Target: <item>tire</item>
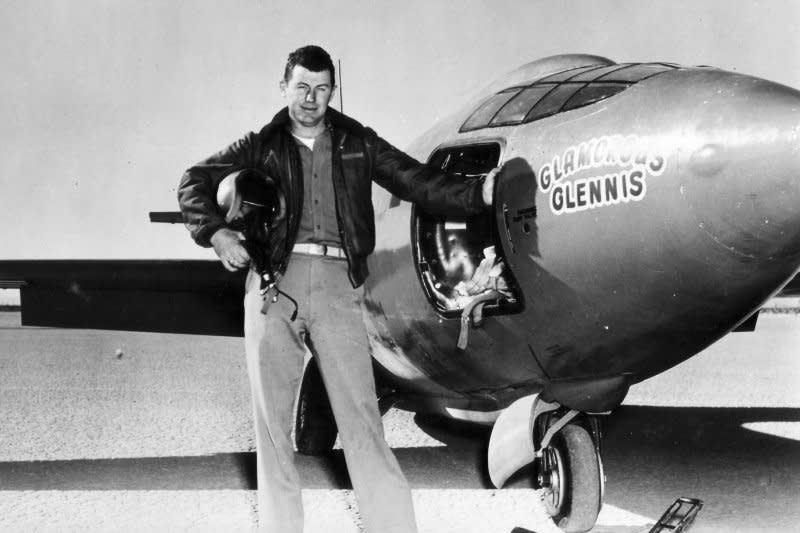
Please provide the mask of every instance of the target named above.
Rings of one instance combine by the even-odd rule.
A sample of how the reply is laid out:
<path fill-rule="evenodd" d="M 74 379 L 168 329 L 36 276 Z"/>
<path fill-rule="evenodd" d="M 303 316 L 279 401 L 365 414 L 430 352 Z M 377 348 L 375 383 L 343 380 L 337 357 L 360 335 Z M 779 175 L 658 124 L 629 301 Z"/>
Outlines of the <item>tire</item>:
<path fill-rule="evenodd" d="M 295 446 L 298 453 L 305 455 L 317 456 L 324 455 L 331 451 L 335 443 L 338 431 L 326 390 L 316 360 L 311 358 L 305 368 L 297 399 L 294 434 Z"/>
<path fill-rule="evenodd" d="M 576 424 L 569 424 L 556 434 L 546 452 L 551 462 L 550 470 L 558 479 L 556 485 L 557 495 L 546 490 L 544 502 L 548 513 L 556 524 L 567 533 L 583 533 L 594 527 L 601 507 L 603 482 L 600 461 L 592 438 L 586 429 Z"/>

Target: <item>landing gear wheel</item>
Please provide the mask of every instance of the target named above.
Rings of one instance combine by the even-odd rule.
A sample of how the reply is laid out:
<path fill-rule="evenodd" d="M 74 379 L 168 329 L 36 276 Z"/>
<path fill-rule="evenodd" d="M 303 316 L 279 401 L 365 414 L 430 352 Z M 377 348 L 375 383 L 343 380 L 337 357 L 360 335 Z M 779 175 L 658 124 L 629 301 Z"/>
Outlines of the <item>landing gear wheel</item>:
<path fill-rule="evenodd" d="M 576 424 L 568 424 L 554 436 L 549 446 L 543 450 L 543 454 L 539 462 L 539 484 L 544 490 L 543 499 L 547 512 L 560 528 L 569 533 L 581 533 L 589 530 L 594 526 L 601 507 L 603 481 L 599 457 L 592 438 L 586 429 Z"/>
<path fill-rule="evenodd" d="M 337 427 L 324 383 L 315 359 L 311 357 L 304 371 L 297 401 L 295 423 L 295 446 L 298 452 L 304 455 L 318 456 L 327 454 L 334 446 L 338 432 Z"/>

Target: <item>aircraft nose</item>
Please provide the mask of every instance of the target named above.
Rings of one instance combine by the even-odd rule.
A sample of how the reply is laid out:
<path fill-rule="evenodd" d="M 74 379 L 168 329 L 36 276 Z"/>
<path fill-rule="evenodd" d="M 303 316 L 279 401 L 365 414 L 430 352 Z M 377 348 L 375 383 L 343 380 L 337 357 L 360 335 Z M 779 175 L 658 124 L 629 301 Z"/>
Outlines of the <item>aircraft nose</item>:
<path fill-rule="evenodd" d="M 711 239 L 745 261 L 800 261 L 800 91 L 761 79 L 732 75 L 708 93 L 697 113 L 694 129 L 684 132 L 686 141 L 680 192 L 688 203 L 697 227 Z"/>

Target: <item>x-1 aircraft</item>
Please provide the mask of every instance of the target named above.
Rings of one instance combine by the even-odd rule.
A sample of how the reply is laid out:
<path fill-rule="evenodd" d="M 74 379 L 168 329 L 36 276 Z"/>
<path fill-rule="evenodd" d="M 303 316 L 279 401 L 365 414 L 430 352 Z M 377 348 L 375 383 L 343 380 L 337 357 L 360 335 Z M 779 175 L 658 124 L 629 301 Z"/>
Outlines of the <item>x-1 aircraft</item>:
<path fill-rule="evenodd" d="M 585 531 L 594 526 L 601 505 L 604 485 L 599 418 L 620 405 L 630 387 L 691 357 L 733 330 L 752 330 L 763 302 L 776 295 L 798 294 L 794 278 L 800 265 L 800 91 L 765 80 L 709 67 L 688 67 L 670 63 L 619 63 L 592 55 L 561 55 L 530 62 L 498 80 L 465 107 L 427 132 L 408 151 L 417 158 L 467 179 L 478 179 L 500 164 L 493 211 L 481 216 L 453 218 L 434 217 L 375 188 L 377 247 L 369 262 L 370 275 L 364 289 L 363 312 L 383 404 L 493 426 L 488 451 L 489 475 L 498 488 L 528 463 L 553 520 L 566 531 Z M 22 324 L 226 335 L 242 335 L 243 273 L 228 274 L 217 261 L 0 261 L 0 281 L 21 288 Z M 332 446 L 336 431 L 314 361 L 307 366 L 298 399 L 295 442 L 302 453 L 322 453 Z M 459 290 L 486 261 L 503 265 L 494 285 L 476 295 Z M 169 214 L 153 214 L 154 221 L 173 219 Z"/>

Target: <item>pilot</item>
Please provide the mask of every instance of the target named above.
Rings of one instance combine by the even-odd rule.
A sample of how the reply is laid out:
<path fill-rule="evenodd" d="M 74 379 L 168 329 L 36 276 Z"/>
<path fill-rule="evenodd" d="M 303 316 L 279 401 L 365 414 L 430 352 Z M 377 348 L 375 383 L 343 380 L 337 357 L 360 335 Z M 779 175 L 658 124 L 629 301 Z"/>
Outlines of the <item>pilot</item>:
<path fill-rule="evenodd" d="M 227 270 L 249 269 L 245 289 L 245 349 L 254 413 L 257 459 L 259 530 L 280 533 L 301 533 L 303 526 L 301 491 L 291 437 L 294 402 L 303 369 L 306 347 L 316 359 L 329 397 L 364 526 L 368 533 L 407 533 L 417 531 L 409 486 L 384 436 L 360 305 L 361 286 L 369 274 L 366 260 L 376 245 L 371 181 L 434 214 L 465 215 L 481 213 L 491 206 L 496 168 L 482 180 L 465 180 L 422 164 L 390 145 L 373 131 L 328 106 L 335 89 L 335 69 L 327 51 L 310 44 L 290 53 L 279 86 L 287 105 L 259 133 L 251 133 L 214 155 L 185 171 L 177 194 L 185 223 L 198 245 L 212 247 Z M 269 227 L 266 272 L 257 272 L 239 233 L 231 228 L 214 200 L 219 183 L 229 174 L 246 169 L 257 169 L 275 181 L 285 201 L 286 214 Z"/>

